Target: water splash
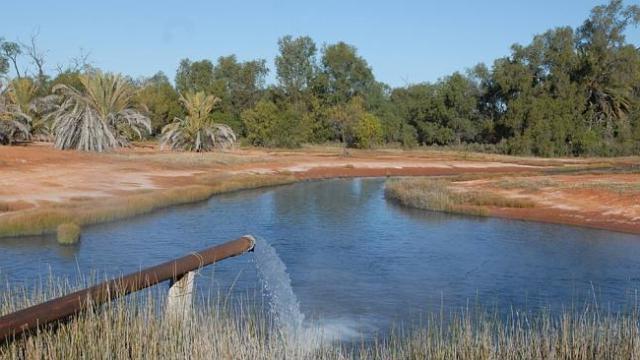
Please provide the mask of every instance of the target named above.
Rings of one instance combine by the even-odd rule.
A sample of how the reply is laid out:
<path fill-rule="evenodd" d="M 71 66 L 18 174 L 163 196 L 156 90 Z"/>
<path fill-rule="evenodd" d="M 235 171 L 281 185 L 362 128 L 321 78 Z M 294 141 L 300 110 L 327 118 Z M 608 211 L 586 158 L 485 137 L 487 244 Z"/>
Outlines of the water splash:
<path fill-rule="evenodd" d="M 266 295 L 268 296 L 270 311 L 279 328 L 286 334 L 291 336 L 299 332 L 303 327 L 305 318 L 300 309 L 298 300 L 291 286 L 291 280 L 286 270 L 286 266 L 282 261 L 273 247 L 267 241 L 257 236 L 254 250 L 256 267 Z"/>
<path fill-rule="evenodd" d="M 356 329 L 356 324 L 346 320 L 331 320 L 319 322 L 307 323 L 304 315 L 301 311 L 298 299 L 291 286 L 291 281 L 285 265 L 273 247 L 267 241 L 257 236 L 254 251 L 254 257 L 257 270 L 264 292 L 268 299 L 269 310 L 278 328 L 289 340 L 297 345 L 310 350 L 332 342 L 357 337 L 361 335 Z"/>

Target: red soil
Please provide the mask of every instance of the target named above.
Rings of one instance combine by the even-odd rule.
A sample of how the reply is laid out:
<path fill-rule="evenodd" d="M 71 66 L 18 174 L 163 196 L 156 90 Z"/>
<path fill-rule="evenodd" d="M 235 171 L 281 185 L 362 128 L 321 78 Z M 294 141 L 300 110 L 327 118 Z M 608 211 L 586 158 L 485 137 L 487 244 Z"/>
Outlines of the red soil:
<path fill-rule="evenodd" d="M 342 156 L 339 148 L 293 151 L 238 150 L 222 154 L 190 154 L 162 152 L 149 147 L 129 149 L 109 154 L 98 154 L 56 150 L 46 143 L 20 147 L 0 147 L 0 216 L 30 208 L 52 206 L 63 202 L 95 200 L 98 207 L 100 198 L 193 184 L 197 177 L 206 176 L 221 178 L 241 174 L 291 174 L 300 179 L 316 179 L 338 177 L 383 176 L 425 176 L 467 174 L 492 174 L 488 180 L 477 180 L 460 183 L 460 187 L 499 192 L 504 195 L 529 198 L 537 204 L 533 209 L 495 208 L 490 210 L 494 216 L 585 226 L 640 234 L 640 191 L 619 193 L 603 187 L 581 188 L 564 187 L 537 189 L 501 189 L 495 185 L 496 179 L 527 173 L 527 178 L 552 166 L 597 163 L 603 159 L 581 160 L 556 160 L 528 159 L 493 156 L 460 154 L 422 151 L 353 151 L 350 156 Z M 562 184 L 604 181 L 640 183 L 640 174 L 579 175 L 544 176 Z M 638 159 L 624 158 L 624 164 L 638 164 Z"/>

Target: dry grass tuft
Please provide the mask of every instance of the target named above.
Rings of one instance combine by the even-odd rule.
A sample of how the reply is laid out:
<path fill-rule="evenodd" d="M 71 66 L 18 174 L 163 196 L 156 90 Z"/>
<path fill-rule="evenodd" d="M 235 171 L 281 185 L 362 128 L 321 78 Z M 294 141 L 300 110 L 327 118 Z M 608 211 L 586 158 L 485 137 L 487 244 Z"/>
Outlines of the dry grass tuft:
<path fill-rule="evenodd" d="M 528 208 L 536 206 L 533 202 L 526 199 L 507 197 L 499 194 L 475 191 L 459 192 L 452 189 L 452 179 L 425 178 L 404 178 L 387 181 L 385 185 L 385 196 L 389 199 L 396 201 L 405 206 L 421 209 L 481 216 L 486 216 L 490 214 L 489 208 L 493 207 L 508 208 Z"/>
<path fill-rule="evenodd" d="M 81 232 L 81 228 L 77 224 L 73 223 L 66 223 L 60 224 L 57 228 L 57 240 L 59 244 L 64 245 L 72 245 L 78 243 L 80 239 Z"/>

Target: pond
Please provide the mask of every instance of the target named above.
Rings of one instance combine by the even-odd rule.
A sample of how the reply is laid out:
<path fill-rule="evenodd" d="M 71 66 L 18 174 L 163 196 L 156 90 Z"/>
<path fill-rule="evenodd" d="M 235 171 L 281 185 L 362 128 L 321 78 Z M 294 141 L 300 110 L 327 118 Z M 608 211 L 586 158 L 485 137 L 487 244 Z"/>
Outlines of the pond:
<path fill-rule="evenodd" d="M 383 332 L 393 325 L 415 322 L 427 313 L 479 305 L 509 311 L 513 308 L 529 311 L 556 310 L 595 301 L 602 307 L 619 310 L 636 301 L 635 291 L 640 285 L 640 236 L 551 224 L 455 215 L 406 209 L 384 199 L 384 179 L 370 179 L 344 179 L 307 182 L 267 189 L 220 195 L 200 204 L 176 207 L 125 221 L 84 228 L 81 244 L 73 247 L 60 247 L 53 236 L 7 239 L 0 239 L 0 277 L 13 285 L 28 285 L 50 276 L 74 278 L 81 274 L 116 275 L 132 271 L 248 234 L 258 236 L 272 245 L 285 265 L 302 312 L 309 318 L 349 322 L 362 334 Z M 212 288 L 226 295 L 258 294 L 260 287 L 252 254 L 223 261 L 202 271 L 198 279 L 200 293 Z"/>

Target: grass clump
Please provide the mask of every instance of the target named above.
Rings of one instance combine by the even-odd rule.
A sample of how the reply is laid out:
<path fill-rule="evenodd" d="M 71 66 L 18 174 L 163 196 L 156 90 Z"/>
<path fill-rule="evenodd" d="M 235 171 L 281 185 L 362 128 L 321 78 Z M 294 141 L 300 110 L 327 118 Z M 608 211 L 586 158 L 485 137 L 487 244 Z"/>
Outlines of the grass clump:
<path fill-rule="evenodd" d="M 455 191 L 452 187 L 453 181 L 449 179 L 419 178 L 407 178 L 389 180 L 385 185 L 385 198 L 396 201 L 405 206 L 427 210 L 482 216 L 490 216 L 490 207 L 509 208 L 528 208 L 536 206 L 532 201 L 525 199 L 508 197 L 495 193 L 472 191 Z"/>
<path fill-rule="evenodd" d="M 71 245 L 76 244 L 80 241 L 81 230 L 80 226 L 74 223 L 62 223 L 57 228 L 57 240 L 59 244 L 64 245 Z"/>
<path fill-rule="evenodd" d="M 500 313 L 478 310 L 455 310 L 427 315 L 422 322 L 412 327 L 398 328 L 387 335 L 345 343 L 321 339 L 316 332 L 289 334 L 278 328 L 268 313 L 248 304 L 226 305 L 226 300 L 204 294 L 202 303 L 195 307 L 189 320 L 179 324 L 163 318 L 161 294 L 147 290 L 85 312 L 70 321 L 53 328 L 44 328 L 30 336 L 0 345 L 0 359 L 61 359 L 72 358 L 97 359 L 391 359 L 640 359 L 640 320 L 636 307 L 617 313 L 603 312 L 594 306 L 553 314 L 544 312 L 532 314 L 515 310 Z M 47 287 L 38 287 L 33 291 L 10 289 L 0 292 L 0 316 L 78 289 L 57 281 L 51 281 Z"/>

